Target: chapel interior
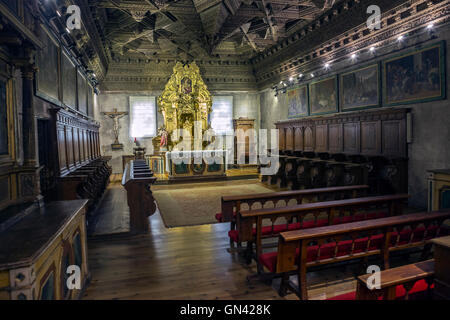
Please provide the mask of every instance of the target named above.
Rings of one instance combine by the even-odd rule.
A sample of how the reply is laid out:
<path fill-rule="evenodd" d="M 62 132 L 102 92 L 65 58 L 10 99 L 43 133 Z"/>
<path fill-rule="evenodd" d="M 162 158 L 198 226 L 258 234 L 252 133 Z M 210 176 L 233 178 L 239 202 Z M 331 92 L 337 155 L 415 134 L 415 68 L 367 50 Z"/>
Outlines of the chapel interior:
<path fill-rule="evenodd" d="M 450 300 L 450 105 L 448 97 L 450 74 L 450 0 L 0 0 L 0 300 L 108 300 L 112 299 L 173 300 Z"/>

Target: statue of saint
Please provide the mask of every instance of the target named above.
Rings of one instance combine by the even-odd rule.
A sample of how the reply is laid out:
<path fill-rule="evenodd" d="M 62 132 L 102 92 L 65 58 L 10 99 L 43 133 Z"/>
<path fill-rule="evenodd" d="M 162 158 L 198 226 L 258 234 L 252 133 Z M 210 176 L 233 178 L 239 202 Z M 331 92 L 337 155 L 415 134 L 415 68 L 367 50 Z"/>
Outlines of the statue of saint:
<path fill-rule="evenodd" d="M 163 126 L 158 129 L 158 134 L 161 138 L 160 145 L 161 148 L 167 147 L 168 141 L 168 133 L 164 126 Z"/>

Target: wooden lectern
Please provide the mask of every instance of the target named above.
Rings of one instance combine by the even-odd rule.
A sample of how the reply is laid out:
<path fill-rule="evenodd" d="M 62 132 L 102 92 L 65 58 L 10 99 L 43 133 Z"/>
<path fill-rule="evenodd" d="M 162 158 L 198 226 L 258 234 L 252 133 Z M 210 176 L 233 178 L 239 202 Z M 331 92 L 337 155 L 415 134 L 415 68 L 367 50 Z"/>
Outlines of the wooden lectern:
<path fill-rule="evenodd" d="M 156 204 L 151 191 L 151 186 L 157 179 L 149 168 L 144 160 L 132 160 L 126 165 L 123 176 L 122 184 L 127 191 L 127 200 L 130 211 L 130 232 L 135 233 L 147 233 L 149 230 L 149 224 L 148 217 L 152 215 L 156 210 Z"/>

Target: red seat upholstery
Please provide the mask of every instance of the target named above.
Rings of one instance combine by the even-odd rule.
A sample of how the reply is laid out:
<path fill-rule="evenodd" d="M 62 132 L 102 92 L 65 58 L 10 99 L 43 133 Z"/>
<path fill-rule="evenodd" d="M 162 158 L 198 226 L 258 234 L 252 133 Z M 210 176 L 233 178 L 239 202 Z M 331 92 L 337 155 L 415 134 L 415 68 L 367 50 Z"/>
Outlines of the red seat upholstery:
<path fill-rule="evenodd" d="M 428 291 L 428 285 L 427 283 L 423 278 L 415 283 L 413 287 L 409 292 L 409 299 L 414 300 L 414 298 L 416 298 L 420 297 L 419 293 L 424 293 L 427 289 Z M 340 295 L 330 298 L 326 299 L 328 300 L 355 300 L 356 298 L 356 291 L 355 291 Z M 403 285 L 398 285 L 396 288 L 396 299 L 404 299 L 405 295 L 406 295 L 406 291 Z M 432 289 L 434 288 L 434 284 L 432 284 L 430 288 Z M 379 300 L 383 300 L 383 299 L 382 295 L 379 299 Z"/>
<path fill-rule="evenodd" d="M 219 222 L 223 222 L 223 215 L 220 211 L 220 213 L 215 214 L 215 219 Z M 236 216 L 236 212 L 234 210 L 233 214 L 233 218 L 237 217 Z"/>

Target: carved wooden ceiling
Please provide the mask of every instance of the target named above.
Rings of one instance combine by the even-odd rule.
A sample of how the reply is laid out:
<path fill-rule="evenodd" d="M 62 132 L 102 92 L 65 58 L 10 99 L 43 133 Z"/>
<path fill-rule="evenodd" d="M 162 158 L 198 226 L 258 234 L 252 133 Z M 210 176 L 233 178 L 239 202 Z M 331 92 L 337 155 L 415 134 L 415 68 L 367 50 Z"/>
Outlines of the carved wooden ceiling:
<path fill-rule="evenodd" d="M 99 33 L 104 37 L 105 45 L 113 57 L 142 55 L 148 57 L 188 60 L 206 57 L 248 59 L 292 34 L 330 8 L 340 0 L 178 0 L 88 0 L 90 8 L 98 20 Z"/>

